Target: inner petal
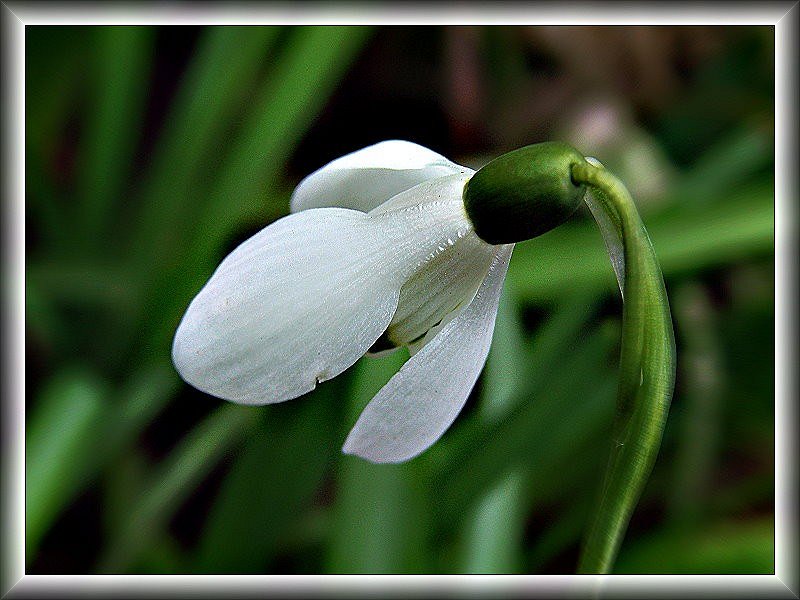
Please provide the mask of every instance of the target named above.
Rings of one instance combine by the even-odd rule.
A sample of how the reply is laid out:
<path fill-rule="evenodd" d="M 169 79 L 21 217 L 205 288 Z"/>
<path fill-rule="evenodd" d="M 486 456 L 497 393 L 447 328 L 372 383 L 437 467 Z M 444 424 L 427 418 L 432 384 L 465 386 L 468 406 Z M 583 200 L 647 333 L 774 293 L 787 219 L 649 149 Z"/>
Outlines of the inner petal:
<path fill-rule="evenodd" d="M 427 257 L 420 267 L 406 282 L 401 289 L 397 310 L 384 336 L 392 345 L 403 346 L 421 337 L 459 306 L 470 301 L 487 274 L 493 258 L 493 247 L 480 239 L 472 230 L 444 239 Z"/>
<path fill-rule="evenodd" d="M 475 233 L 465 212 L 462 199 L 463 187 L 471 175 L 465 172 L 422 183 L 395 196 L 369 213 L 369 217 L 379 223 L 384 231 L 383 241 L 394 246 L 400 263 L 405 268 L 399 272 L 401 279 L 398 308 L 388 328 L 371 349 L 371 353 L 381 352 L 411 343 L 422 336 L 460 305 L 471 300 L 487 273 L 492 260 L 494 247 L 480 239 Z"/>

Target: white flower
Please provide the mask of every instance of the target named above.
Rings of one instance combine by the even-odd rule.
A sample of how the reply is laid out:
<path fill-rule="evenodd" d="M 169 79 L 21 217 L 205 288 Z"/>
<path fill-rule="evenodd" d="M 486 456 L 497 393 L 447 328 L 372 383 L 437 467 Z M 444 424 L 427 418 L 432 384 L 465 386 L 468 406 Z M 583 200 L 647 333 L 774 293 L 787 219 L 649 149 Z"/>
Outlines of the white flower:
<path fill-rule="evenodd" d="M 280 402 L 301 396 L 347 369 L 372 348 L 408 346 L 412 356 L 368 404 L 346 440 L 343 451 L 377 462 L 401 462 L 416 456 L 435 442 L 458 416 L 483 367 L 490 347 L 499 298 L 514 244 L 492 245 L 477 237 L 461 200 L 464 186 L 474 172 L 414 143 L 388 140 L 337 159 L 305 178 L 292 195 L 291 214 L 261 230 L 227 256 L 187 309 L 174 338 L 173 362 L 185 381 L 209 394 L 239 403 L 256 405 Z"/>

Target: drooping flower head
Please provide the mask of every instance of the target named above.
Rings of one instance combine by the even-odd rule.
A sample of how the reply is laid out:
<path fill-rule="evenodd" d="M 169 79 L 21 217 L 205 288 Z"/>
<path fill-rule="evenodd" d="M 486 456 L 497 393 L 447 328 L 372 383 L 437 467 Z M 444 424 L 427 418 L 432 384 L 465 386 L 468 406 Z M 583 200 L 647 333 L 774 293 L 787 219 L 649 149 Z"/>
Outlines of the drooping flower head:
<path fill-rule="evenodd" d="M 377 462 L 401 462 L 420 454 L 440 437 L 461 410 L 483 367 L 489 350 L 500 295 L 514 242 L 540 234 L 565 220 L 578 206 L 584 190 L 569 180 L 569 164 L 584 158 L 558 145 L 566 169 L 556 174 L 547 168 L 536 183 L 538 195 L 550 204 L 531 218 L 529 173 L 521 179 L 501 163 L 502 177 L 492 168 L 475 172 L 417 144 L 388 140 L 334 160 L 303 180 L 292 194 L 291 214 L 264 228 L 229 254 L 188 307 L 175 335 L 172 360 L 184 380 L 204 392 L 236 403 L 259 405 L 280 402 L 301 396 L 352 366 L 363 354 L 407 346 L 412 356 L 367 405 L 345 442 L 343 451 Z M 527 208 L 516 204 L 525 195 Z M 491 208 L 501 202 L 502 211 Z"/>

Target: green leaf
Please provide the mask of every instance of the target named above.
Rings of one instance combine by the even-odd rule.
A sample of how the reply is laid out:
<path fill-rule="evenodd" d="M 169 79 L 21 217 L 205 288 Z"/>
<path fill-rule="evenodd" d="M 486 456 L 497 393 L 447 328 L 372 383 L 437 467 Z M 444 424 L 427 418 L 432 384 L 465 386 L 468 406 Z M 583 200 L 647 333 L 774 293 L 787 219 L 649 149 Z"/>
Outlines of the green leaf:
<path fill-rule="evenodd" d="M 153 474 L 151 480 L 133 504 L 134 510 L 121 528 L 112 539 L 107 550 L 98 567 L 99 573 L 123 572 L 136 563 L 144 548 L 159 536 L 171 516 L 191 494 L 195 488 L 211 471 L 253 428 L 257 414 L 252 408 L 226 404 L 210 415 L 190 432 L 158 467 Z"/>
<path fill-rule="evenodd" d="M 538 495 L 547 492 L 548 484 L 540 480 L 555 469 L 559 474 L 557 485 L 568 476 L 570 460 L 575 460 L 580 441 L 598 438 L 610 421 L 613 410 L 613 378 L 606 365 L 606 355 L 612 345 L 608 336 L 596 331 L 568 356 L 569 360 L 562 358 L 559 368 L 554 370 L 546 383 L 535 396 L 522 398 L 512 412 L 495 425 L 482 428 L 479 436 L 439 468 L 431 469 L 429 482 L 437 487 L 435 526 L 445 532 L 463 517 L 464 509 L 495 485 L 499 474 L 517 466 L 523 467 L 526 478 L 535 483 Z"/>
<path fill-rule="evenodd" d="M 185 221 L 196 217 L 197 195 L 203 193 L 200 166 L 210 156 L 225 156 L 228 149 L 218 143 L 254 86 L 265 61 L 271 60 L 269 52 L 280 32 L 280 27 L 253 27 L 223 26 L 205 28 L 198 42 L 196 51 L 186 71 L 155 150 L 144 184 L 141 214 L 135 237 L 137 255 L 145 259 L 156 251 L 163 254 L 164 247 L 178 248 L 176 233 Z M 170 210 L 164 211 L 165 198 L 169 204 Z"/>
<path fill-rule="evenodd" d="M 115 415 L 103 437 L 105 451 L 98 459 L 98 464 L 107 464 L 115 459 L 117 454 L 135 442 L 138 435 L 166 406 L 180 387 L 181 382 L 170 363 L 163 360 L 153 365 L 145 365 L 131 375 L 121 387 L 118 394 L 120 400 L 119 405 L 115 407 Z"/>
<path fill-rule="evenodd" d="M 33 553 L 41 537 L 64 509 L 79 493 L 93 482 L 100 471 L 119 457 L 120 453 L 132 444 L 138 434 L 166 404 L 177 387 L 178 379 L 173 371 L 155 367 L 145 368 L 132 375 L 127 383 L 118 390 L 112 390 L 108 384 L 80 368 L 67 369 L 55 379 L 52 386 L 47 386 L 31 417 L 27 435 L 28 469 L 33 469 L 26 487 L 26 501 L 31 503 L 26 512 L 28 526 L 27 551 Z M 52 478 L 48 471 L 59 467 L 59 463 L 43 456 L 49 456 L 60 448 L 59 460 L 69 461 L 69 470 L 60 470 L 58 476 Z M 34 488 L 41 486 L 58 486 L 58 493 L 39 493 Z M 59 419 L 69 423 L 75 420 L 75 427 L 58 425 Z M 55 428 L 59 435 L 50 436 L 47 429 Z M 119 398 L 119 404 L 114 402 L 115 396 Z"/>
<path fill-rule="evenodd" d="M 282 537 L 310 508 L 314 494 L 320 489 L 332 456 L 338 452 L 338 441 L 334 425 L 340 420 L 342 402 L 339 381 L 320 385 L 313 393 L 289 403 L 249 411 L 262 412 L 258 426 L 250 433 L 242 451 L 235 455 L 233 465 L 216 497 L 202 532 L 192 570 L 198 573 L 263 573 L 271 568 Z"/>
<path fill-rule="evenodd" d="M 342 455 L 339 462 L 331 538 L 326 555 L 325 571 L 331 573 L 367 574 L 372 573 L 404 573 L 421 572 L 425 567 L 426 508 L 422 489 L 415 484 L 417 467 L 413 462 L 399 465 L 377 465 L 353 456 Z M 381 358 L 363 358 L 354 368 L 348 425 L 352 425 L 365 405 L 402 365 L 408 353 L 402 350 Z"/>
<path fill-rule="evenodd" d="M 536 398 L 560 365 L 568 364 L 562 358 L 569 353 L 591 313 L 592 302 L 584 298 L 576 299 L 553 314 L 537 332 L 533 340 L 527 340 L 520 317 L 515 308 L 512 294 L 507 289 L 501 301 L 492 347 L 482 379 L 481 394 L 481 422 L 474 427 L 487 429 L 504 417 L 527 395 Z M 514 573 L 523 570 L 522 547 L 522 535 L 527 510 L 536 502 L 537 494 L 530 494 L 532 485 L 540 489 L 548 482 L 558 481 L 561 486 L 568 480 L 562 477 L 544 477 L 542 470 L 534 482 L 530 482 L 527 474 L 518 468 L 499 478 L 472 507 L 463 526 L 461 559 L 455 570 L 464 573 Z"/>
<path fill-rule="evenodd" d="M 242 221 L 254 213 L 273 218 L 284 212 L 286 207 L 270 207 L 263 204 L 265 194 L 280 180 L 283 166 L 355 56 L 372 30 L 366 27 L 298 27 L 292 29 L 287 45 L 262 88 L 256 94 L 239 136 L 234 142 L 206 201 L 195 227 L 194 249 L 203 257 L 217 248 L 219 234 L 231 225 Z"/>
<path fill-rule="evenodd" d="M 500 478 L 494 487 L 477 502 L 466 519 L 463 544 L 463 557 L 457 572 L 469 574 L 507 574 L 520 572 L 522 565 L 521 553 L 525 514 L 523 499 L 523 475 L 518 471 L 514 471 Z"/>
<path fill-rule="evenodd" d="M 114 461 L 113 468 L 107 469 L 101 482 L 104 498 L 103 528 L 106 537 L 112 536 L 121 529 L 131 513 L 135 508 L 133 504 L 137 499 L 147 480 L 150 466 L 145 456 L 139 449 L 134 447 Z"/>
<path fill-rule="evenodd" d="M 760 170 L 772 165 L 774 140 L 770 129 L 741 128 L 725 136 L 710 148 L 696 161 L 671 192 L 676 201 L 688 204 L 687 208 L 691 208 L 712 202 L 721 195 L 746 184 Z"/>
<path fill-rule="evenodd" d="M 572 548 L 577 548 L 586 525 L 587 517 L 590 513 L 592 494 L 587 492 L 596 482 L 597 473 L 602 471 L 605 457 L 596 451 L 598 445 L 602 443 L 602 432 L 598 432 L 597 438 L 580 445 L 582 460 L 576 461 L 571 467 L 570 477 L 558 479 L 560 487 L 558 496 L 550 504 L 550 508 L 555 514 L 549 518 L 546 528 L 533 539 L 531 551 L 527 556 L 526 564 L 528 572 L 541 573 L 546 569 L 548 562 Z M 547 504 L 544 499 L 538 504 Z"/>
<path fill-rule="evenodd" d="M 521 316 L 517 309 L 518 303 L 511 290 L 506 288 L 501 297 L 491 346 L 486 365 L 481 377 L 481 391 L 480 406 L 481 416 L 488 422 L 495 421 L 514 406 L 514 401 L 518 399 L 525 385 L 528 367 L 531 363 Z"/>
<path fill-rule="evenodd" d="M 40 541 L 58 514 L 74 497 L 77 491 L 87 482 L 94 457 L 99 448 L 97 432 L 104 428 L 107 416 L 108 384 L 95 374 L 82 368 L 64 368 L 47 383 L 37 400 L 29 420 L 26 439 L 26 553 L 28 557 L 35 556 Z"/>
<path fill-rule="evenodd" d="M 775 573 L 774 556 L 774 523 L 772 519 L 714 523 L 685 528 L 671 528 L 654 532 L 638 541 L 630 544 L 621 553 L 614 572 L 618 574 L 692 574 L 696 575 L 711 574 L 719 575 L 730 574 L 771 574 Z"/>
<path fill-rule="evenodd" d="M 94 103 L 90 110 L 77 171 L 77 195 L 82 207 L 80 222 L 82 226 L 82 240 L 89 247 L 96 247 L 101 238 L 115 204 L 122 204 L 122 194 L 126 180 L 130 175 L 130 165 L 135 145 L 139 138 L 148 88 L 150 65 L 154 47 L 155 28 L 142 26 L 101 26 L 90 29 L 96 48 L 88 67 L 91 73 L 92 97 Z"/>
<path fill-rule="evenodd" d="M 445 473 L 452 464 L 456 464 L 478 444 L 482 442 L 487 430 L 492 429 L 501 421 L 511 418 L 512 409 L 527 401 L 538 402 L 538 395 L 543 390 L 550 387 L 554 376 L 570 368 L 565 356 L 573 357 L 573 351 L 583 336 L 594 309 L 595 301 L 589 297 L 578 295 L 565 300 L 564 304 L 556 308 L 531 339 L 526 336 L 519 355 L 514 358 L 515 368 L 520 370 L 514 377 L 517 387 L 513 397 L 503 401 L 497 412 L 494 407 L 488 410 L 481 409 L 476 416 L 464 418 L 448 431 L 446 435 L 419 458 L 431 472 Z M 492 402 L 486 396 L 493 391 L 494 381 L 500 385 L 496 389 L 504 389 L 505 383 L 499 380 L 508 371 L 504 370 L 501 374 L 483 373 L 489 376 L 488 385 L 482 383 L 481 403 Z M 487 369 L 496 368 L 496 363 L 487 363 Z M 498 342 L 501 348 L 506 344 L 501 337 Z M 512 295 L 506 287 L 504 294 Z"/>

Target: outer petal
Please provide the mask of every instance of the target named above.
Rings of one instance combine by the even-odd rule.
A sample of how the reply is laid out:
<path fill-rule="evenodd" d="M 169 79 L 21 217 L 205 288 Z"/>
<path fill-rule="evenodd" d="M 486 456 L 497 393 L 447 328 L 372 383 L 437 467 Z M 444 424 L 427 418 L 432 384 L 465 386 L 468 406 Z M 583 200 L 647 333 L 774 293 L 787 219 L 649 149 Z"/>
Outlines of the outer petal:
<path fill-rule="evenodd" d="M 440 331 L 402 367 L 365 408 L 344 444 L 343 451 L 379 463 L 403 462 L 418 455 L 435 442 L 450 425 L 462 408 L 484 365 L 490 346 L 499 299 L 513 245 L 499 246 L 488 274 L 471 303 L 442 327 Z"/>
<path fill-rule="evenodd" d="M 443 156 L 424 147 L 407 141 L 391 140 L 373 145 L 334 160 L 303 179 L 294 191 L 291 200 L 291 213 L 313 208 L 326 207 L 342 207 L 368 212 L 393 196 L 422 182 L 444 176 L 460 173 L 470 173 L 474 171 L 450 161 Z"/>
<path fill-rule="evenodd" d="M 280 219 L 242 244 L 225 259 L 189 307 L 177 331 L 173 346 L 173 361 L 181 376 L 190 384 L 215 396 L 247 404 L 262 404 L 288 400 L 312 390 L 318 382 L 335 377 L 363 355 L 387 327 L 395 311 L 401 287 L 444 237 L 458 235 L 469 227 L 460 198 L 465 176 L 457 175 L 426 183 L 397 197 L 400 202 L 416 204 L 414 210 L 399 208 L 374 215 L 346 209 L 328 208 L 306 211 Z"/>
<path fill-rule="evenodd" d="M 312 390 L 318 381 L 329 379 L 352 365 L 387 327 L 396 307 L 398 295 L 396 280 L 380 277 L 381 263 L 365 251 L 363 240 L 370 234 L 366 214 L 342 209 L 323 209 L 286 217 L 269 226 L 239 246 L 223 262 L 190 305 L 175 335 L 172 360 L 182 377 L 194 387 L 221 398 L 248 404 L 264 404 L 291 399 Z"/>

